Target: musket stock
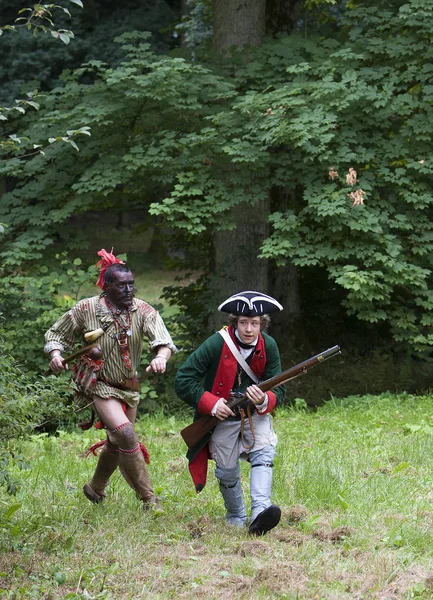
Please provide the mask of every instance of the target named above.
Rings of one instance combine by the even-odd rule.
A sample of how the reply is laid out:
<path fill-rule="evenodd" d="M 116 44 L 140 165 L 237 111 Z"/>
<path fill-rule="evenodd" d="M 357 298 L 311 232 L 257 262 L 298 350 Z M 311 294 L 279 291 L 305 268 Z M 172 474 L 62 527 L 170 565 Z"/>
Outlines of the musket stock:
<path fill-rule="evenodd" d="M 333 357 L 341 353 L 340 347 L 336 345 L 306 360 L 257 385 L 262 391 L 266 392 L 278 387 L 299 376 L 307 373 L 312 367 Z M 204 415 L 185 428 L 180 433 L 188 448 L 193 448 L 215 427 L 219 420 L 213 416 Z M 245 394 L 230 394 L 227 404 L 230 408 L 234 408 L 246 400 Z"/>

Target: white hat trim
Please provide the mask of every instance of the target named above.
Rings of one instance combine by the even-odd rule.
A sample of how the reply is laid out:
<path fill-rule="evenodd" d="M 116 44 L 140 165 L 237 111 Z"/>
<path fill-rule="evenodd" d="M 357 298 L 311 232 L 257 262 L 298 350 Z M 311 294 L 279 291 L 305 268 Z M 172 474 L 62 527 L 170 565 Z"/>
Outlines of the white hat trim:
<path fill-rule="evenodd" d="M 254 305 L 254 302 L 259 301 L 265 299 L 269 302 L 275 306 L 280 310 L 283 310 L 283 306 L 279 302 L 273 298 L 265 294 L 262 294 L 255 296 L 250 299 L 244 296 L 240 295 L 236 295 L 232 296 L 222 303 L 218 308 L 221 312 L 221 308 L 230 301 L 238 300 L 248 305 L 250 310 L 257 310 Z M 253 294 L 257 292 L 251 291 L 245 292 Z M 263 313 L 263 308 L 261 305 L 261 309 Z M 239 303 L 238 305 L 238 312 L 239 310 Z M 244 309 L 242 306 L 242 313 Z"/>

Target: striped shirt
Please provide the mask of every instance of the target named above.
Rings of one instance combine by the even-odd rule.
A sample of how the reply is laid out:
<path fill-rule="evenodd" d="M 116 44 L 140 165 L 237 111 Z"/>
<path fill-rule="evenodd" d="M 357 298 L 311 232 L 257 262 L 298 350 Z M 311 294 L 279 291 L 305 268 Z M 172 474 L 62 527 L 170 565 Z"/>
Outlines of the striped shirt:
<path fill-rule="evenodd" d="M 125 401 L 129 406 L 136 407 L 139 402 L 139 393 L 115 388 L 109 384 L 117 385 L 122 381 L 136 376 L 142 353 L 143 339 L 147 338 L 149 343 L 149 349 L 154 350 L 160 346 L 166 346 L 175 353 L 177 350 L 159 313 L 150 305 L 142 300 L 134 298 L 128 317 L 128 313 L 113 314 L 101 301 L 101 295 L 79 301 L 71 310 L 60 317 L 57 321 L 46 333 L 44 350 L 47 354 L 56 349 L 62 352 L 72 352 L 77 341 L 81 341 L 85 346 L 84 334 L 102 327 L 106 332 L 97 340 L 102 350 L 102 356 L 104 363 L 93 394 L 103 398 L 114 398 Z M 130 369 L 126 364 L 121 354 L 117 338 L 117 332 L 128 329 L 128 340 L 130 363 Z M 89 398 L 78 398 L 78 404 L 89 403 Z"/>

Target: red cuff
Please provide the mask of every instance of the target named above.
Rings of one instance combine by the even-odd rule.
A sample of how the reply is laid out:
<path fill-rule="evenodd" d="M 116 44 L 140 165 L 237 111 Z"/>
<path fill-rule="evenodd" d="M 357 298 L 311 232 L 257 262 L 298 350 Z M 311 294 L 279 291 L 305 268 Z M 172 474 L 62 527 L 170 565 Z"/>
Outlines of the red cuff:
<path fill-rule="evenodd" d="M 271 412 L 275 409 L 277 402 L 275 393 L 271 391 L 267 391 L 268 399 L 268 405 L 265 411 L 258 413 L 262 415 L 267 414 Z"/>
<path fill-rule="evenodd" d="M 199 401 L 197 408 L 201 415 L 211 415 L 211 412 L 214 406 L 219 399 L 220 398 L 211 393 L 206 391 L 202 396 Z"/>

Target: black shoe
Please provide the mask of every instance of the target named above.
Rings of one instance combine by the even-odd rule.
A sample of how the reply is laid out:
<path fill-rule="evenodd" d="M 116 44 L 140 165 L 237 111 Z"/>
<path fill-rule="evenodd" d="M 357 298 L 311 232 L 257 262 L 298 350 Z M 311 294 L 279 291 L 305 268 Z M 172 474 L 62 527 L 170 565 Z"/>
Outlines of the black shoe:
<path fill-rule="evenodd" d="M 267 532 L 273 528 L 279 523 L 281 516 L 281 509 L 276 505 L 271 505 L 259 514 L 255 519 L 249 526 L 249 534 L 259 536 L 263 535 Z"/>

